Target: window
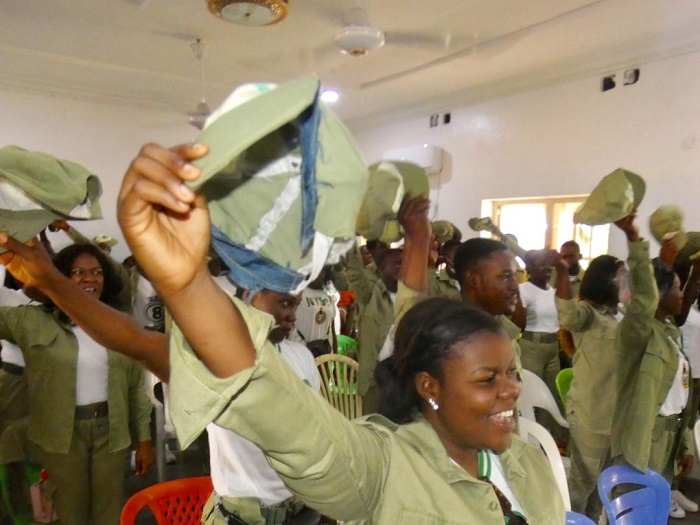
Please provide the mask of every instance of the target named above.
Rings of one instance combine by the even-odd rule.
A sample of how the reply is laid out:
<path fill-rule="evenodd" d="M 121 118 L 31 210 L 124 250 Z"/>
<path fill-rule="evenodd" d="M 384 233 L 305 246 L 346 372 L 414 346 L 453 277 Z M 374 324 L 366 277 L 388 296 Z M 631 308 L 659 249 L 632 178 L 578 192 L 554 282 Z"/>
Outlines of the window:
<path fill-rule="evenodd" d="M 495 200 L 490 201 L 492 219 L 502 232 L 515 235 L 520 246 L 527 250 L 549 248 L 558 249 L 565 242 L 573 239 L 579 244 L 583 258 L 582 265 L 585 269 L 592 259 L 608 252 L 609 224 L 594 227 L 573 223 L 574 212 L 585 200 L 587 196 Z"/>

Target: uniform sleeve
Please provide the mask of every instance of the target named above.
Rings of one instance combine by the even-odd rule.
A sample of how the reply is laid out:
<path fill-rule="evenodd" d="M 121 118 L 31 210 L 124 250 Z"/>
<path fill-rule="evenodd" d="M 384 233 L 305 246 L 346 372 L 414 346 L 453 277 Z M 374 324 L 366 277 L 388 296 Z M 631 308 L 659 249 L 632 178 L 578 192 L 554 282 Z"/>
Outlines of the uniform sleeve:
<path fill-rule="evenodd" d="M 564 329 L 573 332 L 583 332 L 590 328 L 595 317 L 595 313 L 593 307 L 587 303 L 579 301 L 575 299 L 563 299 L 555 297 L 556 304 L 560 326 Z"/>
<path fill-rule="evenodd" d="M 145 391 L 144 378 L 144 370 L 134 361 L 129 372 L 129 421 L 132 434 L 137 443 L 151 440 L 151 436 L 150 425 L 151 421 L 152 405 Z"/>
<path fill-rule="evenodd" d="M 356 293 L 359 304 L 363 306 L 367 304 L 371 296 L 374 286 L 378 280 L 377 276 L 367 270 L 364 266 L 358 246 L 354 246 L 347 254 L 347 267 L 345 271 L 345 275 L 349 288 Z"/>
<path fill-rule="evenodd" d="M 649 241 L 629 242 L 629 249 L 628 263 L 630 274 L 630 287 L 632 295 L 632 299 L 619 326 L 620 342 L 624 350 L 643 352 L 652 329 L 652 324 L 658 304 L 659 298 L 649 254 Z"/>
<path fill-rule="evenodd" d="M 211 421 L 235 432 L 257 444 L 290 490 L 311 507 L 335 519 L 364 519 L 382 497 L 382 488 L 388 468 L 388 448 L 386 436 L 372 426 L 352 423 L 298 378 L 267 339 L 271 317 L 249 308 L 234 300 L 247 324 L 258 355 L 254 366 L 228 378 L 216 378 L 199 362 L 180 331 L 174 325 L 171 340 L 171 415 L 183 447 L 187 447 L 201 430 Z"/>

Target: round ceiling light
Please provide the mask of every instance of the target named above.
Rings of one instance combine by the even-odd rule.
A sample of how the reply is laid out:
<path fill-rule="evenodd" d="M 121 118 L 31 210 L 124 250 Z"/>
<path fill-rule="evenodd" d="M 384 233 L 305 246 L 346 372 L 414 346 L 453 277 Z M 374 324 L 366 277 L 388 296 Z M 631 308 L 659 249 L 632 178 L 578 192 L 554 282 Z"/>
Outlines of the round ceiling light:
<path fill-rule="evenodd" d="M 339 31 L 334 38 L 335 45 L 340 49 L 342 53 L 354 56 L 365 56 L 371 51 L 384 45 L 385 41 L 385 34 L 379 29 L 371 26 L 361 25 L 348 25 Z"/>
<path fill-rule="evenodd" d="M 207 0 L 207 4 L 210 11 L 215 15 L 227 21 L 241 25 L 250 26 L 262 26 L 274 24 L 284 19 L 288 13 L 288 0 Z"/>

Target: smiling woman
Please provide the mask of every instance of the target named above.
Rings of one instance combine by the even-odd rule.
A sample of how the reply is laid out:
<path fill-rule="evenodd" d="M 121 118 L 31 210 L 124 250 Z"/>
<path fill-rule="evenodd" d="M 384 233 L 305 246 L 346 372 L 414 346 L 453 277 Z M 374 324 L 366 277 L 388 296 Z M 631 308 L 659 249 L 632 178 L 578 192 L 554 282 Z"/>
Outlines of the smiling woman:
<path fill-rule="evenodd" d="M 52 305 L 0 308 L 0 336 L 15 343 L 22 349 L 26 363 L 25 373 L 29 392 L 29 457 L 44 466 L 57 488 L 54 498 L 58 515 L 63 523 L 93 523 L 97 525 L 117 525 L 121 508 L 125 470 L 125 452 L 131 444 L 133 431 L 138 443 L 136 452 L 137 474 L 144 474 L 154 459 L 150 438 L 150 421 L 151 405 L 142 387 L 143 373 L 136 361 L 111 351 L 95 341 L 59 309 Z M 78 285 L 84 292 L 111 306 L 117 305 L 121 283 L 110 263 L 97 247 L 91 244 L 74 244 L 58 253 L 54 262 L 59 271 Z"/>

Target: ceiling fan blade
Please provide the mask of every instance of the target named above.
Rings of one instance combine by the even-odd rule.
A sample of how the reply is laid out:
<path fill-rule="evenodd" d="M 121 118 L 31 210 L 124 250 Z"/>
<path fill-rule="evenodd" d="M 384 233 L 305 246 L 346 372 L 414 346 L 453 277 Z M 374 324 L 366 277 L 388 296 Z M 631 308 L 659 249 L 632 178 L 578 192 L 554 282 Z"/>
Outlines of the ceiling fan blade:
<path fill-rule="evenodd" d="M 451 35 L 447 34 L 443 36 L 439 35 L 433 35 L 414 33 L 405 33 L 392 31 L 385 33 L 386 45 L 397 45 L 416 48 L 446 50 L 455 45 Z"/>
<path fill-rule="evenodd" d="M 148 8 L 148 7 L 151 2 L 151 0 L 124 0 L 128 3 L 136 6 L 140 10 L 144 10 Z"/>

